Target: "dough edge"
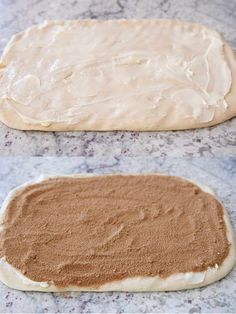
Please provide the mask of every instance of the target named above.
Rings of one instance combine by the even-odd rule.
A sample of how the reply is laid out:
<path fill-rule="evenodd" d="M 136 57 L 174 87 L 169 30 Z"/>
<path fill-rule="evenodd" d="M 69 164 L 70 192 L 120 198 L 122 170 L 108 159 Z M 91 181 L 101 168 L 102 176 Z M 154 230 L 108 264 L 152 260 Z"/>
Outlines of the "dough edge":
<path fill-rule="evenodd" d="M 73 22 L 90 23 L 94 23 L 118 21 L 123 22 L 128 21 L 133 21 L 137 23 L 141 21 L 156 21 L 167 24 L 172 23 L 176 25 L 180 24 L 184 27 L 191 29 L 203 29 L 216 32 L 220 36 L 224 46 L 224 55 L 230 70 L 231 70 L 232 82 L 231 88 L 225 99 L 228 104 L 228 107 L 225 112 L 221 113 L 217 111 L 213 119 L 208 122 L 201 122 L 194 118 L 184 119 L 179 118 L 176 122 L 169 125 L 164 122 L 159 123 L 155 126 L 149 126 L 148 123 L 137 125 L 136 121 L 125 122 L 123 126 L 121 121 L 117 120 L 116 123 L 108 124 L 98 121 L 93 125 L 89 125 L 86 121 L 74 124 L 70 124 L 62 122 L 54 122 L 47 126 L 43 125 L 37 120 L 25 123 L 20 116 L 12 109 L 6 108 L 4 110 L 0 108 L 0 121 L 9 127 L 15 129 L 26 130 L 49 131 L 131 131 L 161 131 L 180 130 L 210 127 L 224 122 L 236 116 L 236 59 L 235 54 L 231 48 L 220 33 L 206 26 L 199 23 L 194 23 L 182 20 L 172 19 L 113 19 L 105 20 L 79 19 L 77 20 L 50 20 L 40 24 L 31 26 L 20 32 L 13 35 L 7 44 L 2 54 L 2 57 L 12 49 L 14 49 L 14 45 L 20 38 L 24 34 L 31 31 L 35 28 L 40 28 L 45 24 L 46 26 L 64 24 L 68 21 Z M 0 71 L 2 64 L 0 58 Z"/>
<path fill-rule="evenodd" d="M 158 276 L 152 277 L 137 277 L 129 278 L 104 284 L 99 287 L 81 287 L 71 286 L 64 288 L 58 288 L 53 284 L 45 282 L 36 282 L 31 280 L 22 274 L 15 268 L 8 263 L 2 257 L 0 260 L 0 281 L 9 287 L 15 289 L 25 291 L 57 292 L 76 291 L 90 291 L 99 292 L 112 291 L 135 292 L 168 291 L 182 290 L 202 287 L 210 284 L 225 277 L 232 269 L 236 262 L 236 238 L 227 212 L 223 205 L 224 211 L 224 221 L 226 225 L 227 233 L 227 237 L 230 244 L 229 254 L 220 266 L 213 268 L 209 268 L 203 272 L 196 272 L 178 273 L 163 279 Z M 27 182 L 10 191 L 2 205 L 0 212 L 0 229 L 3 222 L 4 213 L 9 203 L 14 197 L 17 194 L 27 186 L 36 183 L 52 178 L 67 177 L 82 178 L 120 175 L 124 176 L 131 175 L 139 176 L 146 175 L 158 175 L 169 176 L 168 174 L 158 173 L 126 173 L 115 173 L 111 174 L 83 174 L 67 175 L 45 176 L 40 176 L 39 179 Z M 196 185 L 205 192 L 211 194 L 215 197 L 214 192 L 208 187 L 186 178 L 176 176 L 172 176 L 190 182 Z"/>

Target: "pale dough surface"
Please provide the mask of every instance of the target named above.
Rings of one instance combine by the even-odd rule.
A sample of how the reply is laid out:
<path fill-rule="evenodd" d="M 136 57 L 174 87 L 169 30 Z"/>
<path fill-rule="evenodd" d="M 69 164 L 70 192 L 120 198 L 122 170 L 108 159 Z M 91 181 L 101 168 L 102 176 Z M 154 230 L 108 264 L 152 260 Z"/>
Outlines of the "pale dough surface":
<path fill-rule="evenodd" d="M 194 272 L 178 273 L 163 279 L 158 276 L 154 277 L 140 277 L 130 278 L 105 284 L 96 290 L 92 288 L 72 286 L 62 289 L 58 289 L 54 284 L 46 282 L 35 282 L 26 277 L 3 259 L 5 258 L 0 259 L 0 281 L 12 288 L 20 290 L 29 291 L 55 292 L 64 291 L 127 291 L 133 292 L 138 291 L 170 291 L 195 288 L 205 286 L 223 278 L 229 273 L 236 263 L 236 241 L 234 232 L 227 212 L 224 207 L 224 219 L 227 231 L 227 237 L 230 244 L 229 253 L 221 266 L 216 265 L 214 268 L 208 268 L 207 271 L 201 272 Z M 0 213 L 0 228 L 4 228 L 3 221 L 4 213 L 8 204 L 20 190 L 33 183 L 42 181 L 49 178 L 47 177 L 43 177 L 36 181 L 27 183 L 18 187 L 10 192 L 3 204 Z M 199 186 L 203 191 L 215 195 L 211 189 L 193 181 L 183 178 Z M 94 174 L 80 174 L 69 176 L 72 177 L 81 177 L 94 176 Z"/>
<path fill-rule="evenodd" d="M 0 120 L 7 125 L 16 129 L 52 131 L 77 130 L 169 130 L 206 127 L 222 122 L 236 115 L 236 60 L 233 52 L 218 33 L 201 25 L 174 20 L 110 20 L 106 21 L 90 20 L 50 21 L 30 28 L 13 36 L 3 53 L 0 65 Z"/>

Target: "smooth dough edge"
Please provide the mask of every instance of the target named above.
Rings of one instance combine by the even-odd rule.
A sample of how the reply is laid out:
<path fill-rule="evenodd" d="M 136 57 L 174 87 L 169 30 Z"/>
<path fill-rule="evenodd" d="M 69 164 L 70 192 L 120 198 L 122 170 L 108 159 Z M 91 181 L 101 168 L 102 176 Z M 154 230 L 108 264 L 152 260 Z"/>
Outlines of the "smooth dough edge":
<path fill-rule="evenodd" d="M 197 23 L 193 23 L 180 20 L 170 19 L 156 19 L 153 21 L 160 21 L 163 23 L 169 23 L 180 24 L 191 29 L 205 29 L 209 31 L 213 31 L 220 35 L 224 48 L 225 57 L 228 65 L 231 71 L 232 81 L 231 89 L 225 98 L 229 106 L 227 110 L 223 113 L 217 111 L 213 119 L 208 122 L 200 122 L 193 118 L 179 120 L 170 126 L 163 123 L 158 123 L 156 127 L 151 127 L 147 125 L 137 126 L 135 121 L 131 121 L 128 127 L 117 127 L 110 124 L 108 127 L 103 125 L 101 122 L 97 122 L 97 126 L 88 126 L 86 122 L 87 121 L 74 124 L 59 123 L 55 122 L 48 126 L 41 125 L 37 120 L 33 123 L 25 123 L 16 112 L 8 107 L 3 110 L 0 105 L 0 121 L 9 127 L 15 129 L 26 130 L 49 131 L 113 131 L 117 130 L 124 131 L 157 131 L 180 130 L 210 127 L 224 122 L 236 116 L 236 57 L 234 52 L 224 39 L 223 36 L 214 30 L 204 25 Z M 22 35 L 33 30 L 35 28 L 39 28 L 44 24 L 40 24 L 29 27 L 23 31 L 13 35 L 2 53 L 2 57 L 5 55 L 14 47 L 14 43 L 18 41 Z M 58 24 L 62 25 L 69 21 L 87 23 L 96 23 L 104 20 L 93 20 L 85 19 L 83 20 L 60 20 L 44 21 L 48 26 Z M 121 19 L 116 20 L 117 21 L 151 21 L 143 19 L 137 20 L 133 19 L 129 20 Z M 3 65 L 0 60 L 0 72 Z M 111 22 L 114 20 L 107 20 L 107 22 Z"/>
<path fill-rule="evenodd" d="M 11 288 L 19 290 L 28 291 L 54 292 L 73 291 L 93 291 L 97 292 L 112 291 L 140 292 L 163 291 L 171 291 L 195 288 L 202 287 L 221 279 L 227 275 L 233 268 L 236 262 L 236 238 L 227 212 L 223 205 L 224 211 L 224 221 L 226 225 L 227 233 L 227 237 L 230 244 L 229 254 L 220 266 L 213 268 L 208 268 L 208 270 L 203 272 L 196 272 L 180 273 L 172 275 L 164 279 L 159 278 L 158 276 L 152 277 L 140 277 L 128 278 L 123 280 L 111 282 L 103 285 L 98 288 L 69 286 L 69 287 L 61 289 L 50 283 L 50 286 L 46 283 L 35 282 L 26 277 L 3 259 L 5 258 L 0 259 L 0 280 L 6 285 Z M 64 175 L 58 176 L 43 176 L 36 180 L 25 183 L 10 191 L 2 205 L 0 212 L 0 228 L 5 228 L 1 226 L 4 218 L 4 213 L 10 201 L 27 186 L 36 183 L 41 182 L 50 178 L 65 177 L 70 177 L 83 178 L 85 177 L 123 175 L 167 175 L 160 173 L 147 173 L 137 174 L 131 173 L 127 174 L 119 173 L 107 174 L 103 175 L 91 174 Z M 211 189 L 193 181 L 182 177 L 177 178 L 191 182 L 201 188 L 204 192 L 212 194 L 215 198 L 214 192 Z"/>

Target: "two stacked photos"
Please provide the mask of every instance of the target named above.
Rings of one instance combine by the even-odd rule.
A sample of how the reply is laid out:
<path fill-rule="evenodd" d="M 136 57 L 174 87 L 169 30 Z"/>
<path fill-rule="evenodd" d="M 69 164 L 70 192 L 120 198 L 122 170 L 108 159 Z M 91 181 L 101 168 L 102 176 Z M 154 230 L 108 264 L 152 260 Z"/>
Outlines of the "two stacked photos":
<path fill-rule="evenodd" d="M 53 2 L 25 0 L 16 2 L 8 0 L 0 3 L 1 12 L 0 105 L 0 203 L 0 313 L 160 313 L 233 313 L 236 308 L 236 239 L 235 235 L 236 217 L 236 74 L 235 1 L 102 1 L 57 1 Z"/>

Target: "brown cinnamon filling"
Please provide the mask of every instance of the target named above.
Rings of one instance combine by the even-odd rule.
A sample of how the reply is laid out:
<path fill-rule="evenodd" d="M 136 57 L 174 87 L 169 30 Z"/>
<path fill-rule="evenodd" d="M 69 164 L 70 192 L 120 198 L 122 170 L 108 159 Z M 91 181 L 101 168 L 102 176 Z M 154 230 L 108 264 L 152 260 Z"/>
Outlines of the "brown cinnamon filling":
<path fill-rule="evenodd" d="M 0 235 L 0 254 L 5 257 L 8 262 L 33 281 L 52 281 L 58 286 L 76 285 L 81 286 L 98 286 L 108 282 L 136 276 L 154 276 L 158 275 L 164 278 L 174 273 L 204 271 L 209 267 L 222 264 L 229 251 L 229 245 L 226 234 L 226 228 L 223 217 L 223 206 L 211 195 L 204 192 L 197 186 L 179 178 L 166 176 L 152 175 L 126 176 L 107 176 L 84 178 L 61 177 L 30 185 L 17 193 L 8 205 L 4 221 L 4 229 Z"/>

